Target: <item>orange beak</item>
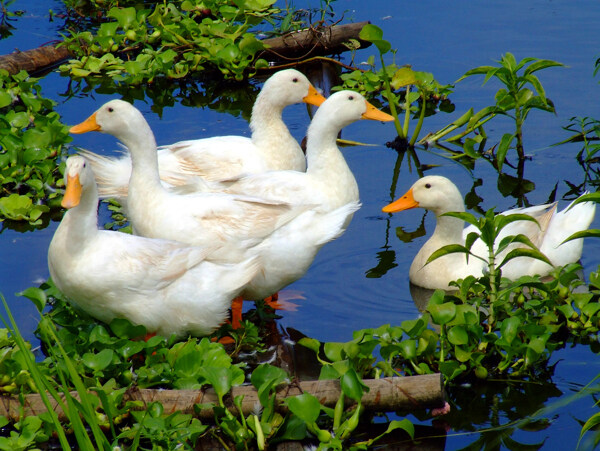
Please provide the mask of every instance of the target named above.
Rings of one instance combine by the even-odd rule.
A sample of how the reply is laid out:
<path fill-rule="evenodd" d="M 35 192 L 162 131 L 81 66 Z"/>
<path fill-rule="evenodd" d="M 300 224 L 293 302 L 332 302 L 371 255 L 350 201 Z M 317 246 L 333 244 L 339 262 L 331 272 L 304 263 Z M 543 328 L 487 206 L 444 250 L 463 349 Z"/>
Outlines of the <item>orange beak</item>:
<path fill-rule="evenodd" d="M 310 84 L 308 94 L 303 98 L 303 102 L 307 103 L 312 105 L 319 106 L 327 99 L 322 95 L 311 85 Z"/>
<path fill-rule="evenodd" d="M 393 213 L 405 210 L 414 208 L 419 207 L 419 203 L 414 199 L 413 195 L 412 188 L 405 193 L 402 197 L 386 206 L 382 208 L 382 211 L 388 213 Z"/>
<path fill-rule="evenodd" d="M 386 121 L 391 121 L 395 120 L 393 116 L 382 111 L 378 109 L 369 102 L 365 101 L 367 109 L 366 112 L 362 114 L 362 119 L 367 119 L 388 122 Z"/>
<path fill-rule="evenodd" d="M 70 128 L 70 133 L 79 134 L 88 132 L 93 131 L 101 131 L 101 127 L 97 124 L 96 119 L 96 112 L 88 118 L 83 122 Z"/>
<path fill-rule="evenodd" d="M 82 187 L 79 178 L 78 174 L 74 176 L 67 175 L 67 185 L 66 189 L 61 205 L 67 209 L 75 207 L 79 204 L 81 197 Z"/>

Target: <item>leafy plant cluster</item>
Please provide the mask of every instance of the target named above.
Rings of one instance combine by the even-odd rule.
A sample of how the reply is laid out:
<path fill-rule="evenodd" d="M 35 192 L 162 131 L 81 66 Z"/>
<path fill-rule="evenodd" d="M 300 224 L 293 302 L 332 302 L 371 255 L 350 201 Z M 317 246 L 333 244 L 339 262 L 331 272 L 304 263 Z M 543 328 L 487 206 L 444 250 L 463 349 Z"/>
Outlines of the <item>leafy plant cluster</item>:
<path fill-rule="evenodd" d="M 36 78 L 31 78 L 23 71 L 11 77 L 5 70 L 0 70 L 0 191 L 0 219 L 23 220 L 33 225 L 41 225 L 42 215 L 54 207 L 59 207 L 59 194 L 53 189 L 63 185 L 58 159 L 63 153 L 65 144 L 71 140 L 68 134 L 68 128 L 60 122 L 60 116 L 53 109 L 56 103 L 40 95 L 41 89 Z"/>
<path fill-rule="evenodd" d="M 413 70 L 409 66 L 399 67 L 395 64 L 385 65 L 383 56 L 395 52 L 379 27 L 370 24 L 361 29 L 360 38 L 373 43 L 379 53 L 381 69 L 376 69 L 374 56 L 369 57 L 367 64 L 371 67 L 366 71 L 356 70 L 342 75 L 343 85 L 341 89 L 355 89 L 370 97 L 379 95 L 388 103 L 391 113 L 395 118 L 395 124 L 398 137 L 393 146 L 398 150 L 412 148 L 417 144 L 428 146 L 444 143 L 457 144 L 462 149 L 458 152 L 450 151 L 454 158 L 467 157 L 473 159 L 485 157 L 493 163 L 497 170 L 501 171 L 509 149 L 515 149 L 519 160 L 526 158 L 523 143 L 523 124 L 529 113 L 535 109 L 555 113 L 553 102 L 546 97 L 545 90 L 535 73 L 544 69 L 563 65 L 550 59 L 526 58 L 518 62 L 509 51 L 501 57 L 498 66 L 482 66 L 469 70 L 453 84 L 444 85 L 435 80 L 432 74 Z M 448 98 L 457 83 L 473 75 L 485 75 L 484 84 L 493 78 L 505 86 L 495 94 L 495 103 L 476 112 L 471 108 L 443 128 L 420 137 L 424 119 L 439 111 L 450 113 L 454 111 L 454 106 Z M 515 133 L 505 133 L 498 144 L 494 146 L 495 152 L 492 159 L 486 153 L 485 144 L 487 137 L 483 125 L 498 115 L 506 116 L 514 120 Z M 416 120 L 413 131 L 409 132 L 411 120 Z M 405 117 L 400 121 L 400 113 L 403 109 Z M 411 91 L 411 86 L 417 90 Z"/>
<path fill-rule="evenodd" d="M 133 6 L 124 7 L 121 2 L 109 10 L 104 21 L 96 31 L 71 32 L 71 36 L 65 39 L 65 45 L 78 57 L 61 66 L 60 71 L 76 79 L 101 78 L 107 77 L 128 85 L 139 85 L 163 76 L 172 79 L 178 79 L 210 69 L 218 69 L 225 78 L 241 80 L 256 69 L 268 65 L 264 59 L 255 60 L 255 55 L 265 47 L 250 30 L 276 11 L 271 7 L 275 0 L 251 0 L 217 1 L 186 0 L 180 3 L 163 3 L 144 5 L 132 1 Z"/>
<path fill-rule="evenodd" d="M 39 288 L 33 287 L 22 293 L 42 311 L 49 303 L 52 309 L 42 316 L 36 334 L 41 341 L 45 359 L 36 358 L 20 335 L 10 313 L 11 329 L 0 329 L 0 368 L 4 370 L 2 390 L 9 394 L 46 393 L 48 399 L 60 399 L 57 394 L 77 390 L 79 401 L 68 394 L 62 406 L 70 422 L 69 430 L 56 418 L 44 413 L 32 421 L 26 417 L 13 424 L 0 417 L 0 427 L 7 427 L 4 440 L 0 439 L 0 449 L 24 449 L 48 442 L 51 430 L 59 428 L 58 439 L 62 443 L 73 433 L 80 449 L 111 449 L 115 446 L 126 446 L 130 449 L 172 449 L 178 445 L 191 450 L 199 439 L 213 438 L 227 447 L 265 449 L 270 444 L 292 440 L 316 440 L 323 449 L 365 449 L 382 436 L 397 429 L 414 434 L 412 424 L 407 420 L 392 422 L 383 434 L 358 442 L 352 436 L 363 413 L 361 399 L 365 389 L 359 371 L 348 365 L 321 376 L 340 380 L 342 391 L 335 409 L 327 408 L 314 396 L 308 393 L 286 399 L 288 414 L 283 413 L 275 396 L 276 389 L 283 383 L 290 383 L 290 376 L 283 370 L 268 364 L 253 366 L 234 357 L 243 349 L 254 352 L 258 350 L 256 326 L 246 320 L 244 328 L 235 334 L 236 342 L 230 355 L 220 343 L 208 338 L 183 340 L 155 336 L 145 340 L 140 339 L 146 332 L 145 328 L 116 318 L 108 326 L 81 315 L 70 306 L 50 280 Z M 126 390 L 149 388 L 198 389 L 211 387 L 217 395 L 216 404 L 196 404 L 196 413 L 209 407 L 215 412 L 212 424 L 204 424 L 194 415 L 179 412 L 166 414 L 160 401 L 145 406 L 136 401 L 124 401 Z M 247 381 L 256 388 L 260 404 L 250 415 L 242 413 L 243 396 L 230 397 L 231 389 Z"/>
<path fill-rule="evenodd" d="M 575 292 L 585 284 L 576 273 L 582 269 L 579 265 L 573 264 L 554 272 L 555 279 L 550 282 L 543 282 L 537 277 L 525 276 L 516 281 L 502 279 L 496 300 L 491 302 L 489 276 L 478 280 L 471 276 L 456 283 L 457 291 L 449 295 L 438 289 L 433 293 L 426 310 L 420 318 L 403 321 L 399 326 L 385 325 L 375 329 L 355 330 L 352 341 L 345 343 L 325 343 L 323 349 L 329 363 L 324 360 L 324 369 L 348 364 L 363 369 L 365 377 L 389 376 L 402 374 L 413 375 L 441 372 L 447 380 L 463 382 L 475 379 L 502 378 L 544 378 L 551 374 L 547 364 L 554 351 L 565 346 L 567 341 L 589 343 L 597 348 L 596 336 L 600 326 L 600 272 L 591 274 L 589 292 Z M 320 344 L 311 338 L 301 343 L 318 352 Z M 381 360 L 375 362 L 371 351 L 380 347 Z"/>

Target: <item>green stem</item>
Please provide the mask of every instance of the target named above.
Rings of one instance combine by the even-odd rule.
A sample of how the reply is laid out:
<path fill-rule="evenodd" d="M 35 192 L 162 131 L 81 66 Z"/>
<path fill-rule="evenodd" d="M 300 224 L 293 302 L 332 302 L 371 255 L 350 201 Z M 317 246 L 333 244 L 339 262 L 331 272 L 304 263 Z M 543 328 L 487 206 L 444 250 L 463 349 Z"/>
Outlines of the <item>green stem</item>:
<path fill-rule="evenodd" d="M 415 143 L 421 130 L 425 115 L 426 107 L 426 99 L 424 94 L 422 92 L 421 97 L 422 101 L 422 105 L 418 122 L 413 133 L 413 135 L 409 143 L 409 146 L 413 147 Z"/>
<path fill-rule="evenodd" d="M 497 270 L 495 264 L 495 257 L 493 245 L 489 247 L 488 267 L 489 265 L 489 279 L 491 292 L 490 293 L 490 313 L 488 322 L 490 328 L 493 326 L 495 321 L 494 316 L 494 306 L 497 299 Z"/>
<path fill-rule="evenodd" d="M 515 109 L 516 133 L 517 143 L 516 147 L 520 161 L 524 159 L 524 150 L 522 136 L 522 114 L 520 106 L 516 104 Z"/>
<path fill-rule="evenodd" d="M 444 354 L 444 345 L 445 339 L 446 333 L 445 335 L 446 327 L 444 323 L 441 327 L 440 332 L 440 357 L 439 362 L 442 363 L 445 361 Z"/>
<path fill-rule="evenodd" d="M 406 88 L 405 100 L 405 104 L 404 106 L 405 112 L 403 128 L 404 136 L 408 138 L 408 134 L 410 119 L 410 103 L 409 99 L 410 91 L 410 85 L 407 85 Z"/>
<path fill-rule="evenodd" d="M 478 122 L 464 131 L 445 140 L 445 141 L 450 142 L 460 139 L 470 133 L 476 129 L 481 128 L 483 124 L 495 117 L 495 113 L 482 120 Z"/>
<path fill-rule="evenodd" d="M 402 129 L 400 125 L 397 111 L 395 105 L 393 101 L 393 95 L 391 89 L 390 81 L 388 76 L 387 71 L 383 57 L 383 54 L 380 53 L 380 58 L 382 67 L 382 71 L 385 88 L 387 98 L 391 113 L 394 118 L 394 123 L 397 133 L 400 138 L 405 138 L 406 136 Z"/>

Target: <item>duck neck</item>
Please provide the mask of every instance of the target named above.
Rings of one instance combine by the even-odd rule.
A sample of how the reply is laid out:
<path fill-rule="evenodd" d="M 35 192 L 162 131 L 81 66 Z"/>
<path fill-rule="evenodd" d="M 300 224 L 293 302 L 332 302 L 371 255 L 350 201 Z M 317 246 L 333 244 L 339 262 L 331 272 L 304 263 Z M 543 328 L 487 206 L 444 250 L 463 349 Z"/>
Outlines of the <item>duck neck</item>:
<path fill-rule="evenodd" d="M 148 124 L 144 120 L 143 123 L 137 124 L 118 137 L 118 138 L 128 149 L 130 153 L 132 162 L 132 171 L 130 181 L 130 195 L 132 190 L 157 191 L 163 189 L 160 179 L 158 165 L 158 158 L 155 138 Z"/>
<path fill-rule="evenodd" d="M 98 217 L 98 193 L 95 183 L 83 190 L 83 191 L 78 205 L 68 210 L 65 214 L 57 230 L 66 230 L 65 235 L 68 237 L 67 244 L 72 244 L 72 248 L 68 251 L 73 254 L 82 248 L 81 243 L 85 242 L 95 235 L 98 231 L 97 227 Z"/>
<path fill-rule="evenodd" d="M 298 143 L 289 131 L 282 118 L 283 109 L 285 105 L 272 101 L 264 90 L 259 95 L 252 110 L 252 115 L 250 123 L 250 128 L 252 132 L 252 141 L 262 158 L 268 165 L 270 170 L 282 170 L 291 169 L 304 171 L 306 167 L 306 161 L 303 153 Z"/>
<path fill-rule="evenodd" d="M 336 208 L 349 202 L 358 200 L 358 185 L 343 155 L 337 146 L 336 140 L 341 127 L 333 125 L 330 121 L 320 121 L 318 113 L 310 124 L 307 136 L 307 173 L 313 180 L 326 183 L 328 191 L 335 194 L 338 198 L 336 205 L 331 206 Z"/>
<path fill-rule="evenodd" d="M 463 230 L 464 228 L 464 221 L 458 218 L 450 216 L 444 216 L 443 214 L 447 212 L 465 212 L 464 205 L 462 202 L 459 204 L 446 206 L 438 211 L 434 211 L 437 221 L 435 230 L 431 238 L 427 243 L 436 246 L 436 248 L 429 251 L 433 252 L 443 246 L 451 244 L 464 244 Z"/>

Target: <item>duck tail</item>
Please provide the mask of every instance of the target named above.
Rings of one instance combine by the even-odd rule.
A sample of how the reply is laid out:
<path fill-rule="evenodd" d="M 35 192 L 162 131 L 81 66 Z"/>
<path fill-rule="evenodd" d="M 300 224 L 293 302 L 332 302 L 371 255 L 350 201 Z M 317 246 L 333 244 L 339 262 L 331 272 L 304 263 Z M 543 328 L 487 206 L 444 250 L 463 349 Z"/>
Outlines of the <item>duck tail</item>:
<path fill-rule="evenodd" d="M 321 245 L 339 238 L 344 233 L 350 222 L 355 212 L 360 209 L 362 203 L 355 201 L 344 205 L 341 207 L 328 213 L 315 224 L 322 228 L 321 239 L 317 244 Z"/>
<path fill-rule="evenodd" d="M 91 165 L 98 187 L 99 197 L 103 199 L 106 198 L 114 198 L 123 199 L 127 197 L 129 180 L 131 175 L 131 159 L 126 155 L 119 157 L 107 157 L 84 149 L 80 149 L 79 154 L 85 157 Z"/>

